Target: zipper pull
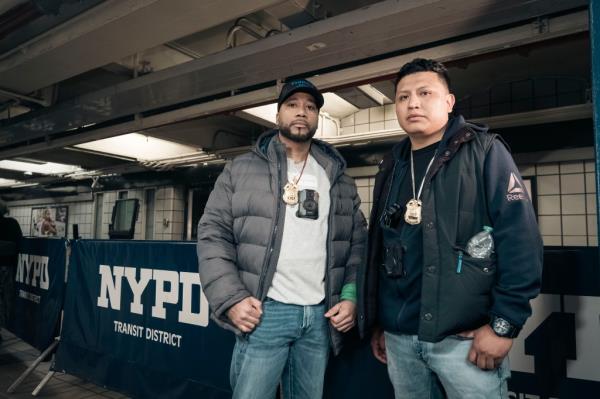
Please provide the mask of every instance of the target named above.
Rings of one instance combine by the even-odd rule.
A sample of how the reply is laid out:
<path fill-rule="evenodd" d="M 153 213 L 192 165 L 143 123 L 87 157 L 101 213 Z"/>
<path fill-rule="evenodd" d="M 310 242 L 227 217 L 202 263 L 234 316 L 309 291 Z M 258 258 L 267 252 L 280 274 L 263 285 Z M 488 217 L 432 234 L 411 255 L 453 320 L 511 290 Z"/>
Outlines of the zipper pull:
<path fill-rule="evenodd" d="M 463 255 L 463 251 L 459 251 L 459 255 L 458 257 L 456 273 L 459 274 L 460 274 L 462 269 Z"/>

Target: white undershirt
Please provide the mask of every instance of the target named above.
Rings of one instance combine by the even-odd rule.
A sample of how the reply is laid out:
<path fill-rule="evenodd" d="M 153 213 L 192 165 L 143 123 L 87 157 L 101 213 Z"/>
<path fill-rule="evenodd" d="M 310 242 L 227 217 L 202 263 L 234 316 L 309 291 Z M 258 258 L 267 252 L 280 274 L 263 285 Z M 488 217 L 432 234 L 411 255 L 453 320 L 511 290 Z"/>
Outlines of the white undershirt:
<path fill-rule="evenodd" d="M 285 303 L 301 305 L 312 305 L 320 303 L 325 297 L 324 279 L 327 259 L 326 248 L 330 202 L 330 182 L 325 171 L 313 157 L 309 155 L 304 171 L 298 183 L 298 190 L 312 189 L 318 193 L 318 219 L 300 218 L 296 216 L 298 205 L 285 205 L 286 209 L 282 243 L 275 274 L 267 296 L 275 300 Z M 302 162 L 296 163 L 288 158 L 288 181 L 293 181 L 300 173 Z"/>

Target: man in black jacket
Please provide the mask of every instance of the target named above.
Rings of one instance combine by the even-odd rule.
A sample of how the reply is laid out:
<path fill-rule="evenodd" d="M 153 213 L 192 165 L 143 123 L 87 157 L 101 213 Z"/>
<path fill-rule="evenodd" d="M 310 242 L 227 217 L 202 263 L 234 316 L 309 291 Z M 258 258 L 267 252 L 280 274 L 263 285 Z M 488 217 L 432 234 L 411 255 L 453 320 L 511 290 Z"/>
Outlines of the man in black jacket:
<path fill-rule="evenodd" d="M 445 67 L 434 60 L 416 59 L 402 67 L 396 78 L 395 106 L 399 123 L 408 136 L 385 157 L 376 178 L 370 224 L 368 266 L 358 277 L 359 311 L 359 327 L 363 334 L 374 326 L 371 343 L 374 355 L 387 365 L 397 398 L 428 398 L 439 380 L 448 398 L 507 398 L 506 380 L 510 374 L 507 355 L 517 334 L 531 313 L 529 301 L 539 294 L 543 249 L 532 205 L 516 167 L 505 145 L 498 136 L 487 132 L 487 127 L 467 122 L 460 116 L 449 118 L 455 102 Z"/>

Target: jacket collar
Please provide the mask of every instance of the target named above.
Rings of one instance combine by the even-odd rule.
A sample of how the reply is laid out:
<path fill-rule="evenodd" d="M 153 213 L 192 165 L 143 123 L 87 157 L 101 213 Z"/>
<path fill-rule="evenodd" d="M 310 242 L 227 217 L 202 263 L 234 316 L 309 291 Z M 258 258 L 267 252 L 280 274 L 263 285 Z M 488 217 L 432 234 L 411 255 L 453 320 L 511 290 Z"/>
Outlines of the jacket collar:
<path fill-rule="evenodd" d="M 441 140 L 438 148 L 436 160 L 433 165 L 430 174 L 433 175 L 441 165 L 451 159 L 461 146 L 465 143 L 475 138 L 476 134 L 488 131 L 487 126 L 465 121 L 461 114 L 450 119 Z M 408 161 L 411 147 L 410 140 L 407 138 L 395 146 L 392 151 L 395 160 L 400 164 Z"/>
<path fill-rule="evenodd" d="M 329 177 L 336 180 L 346 170 L 346 162 L 338 151 L 331 145 L 323 141 L 313 138 L 310 153 L 325 170 Z M 272 129 L 262 134 L 259 138 L 255 146 L 254 151 L 258 155 L 268 161 L 277 161 L 277 154 L 285 154 L 285 149 L 278 137 L 279 129 Z"/>

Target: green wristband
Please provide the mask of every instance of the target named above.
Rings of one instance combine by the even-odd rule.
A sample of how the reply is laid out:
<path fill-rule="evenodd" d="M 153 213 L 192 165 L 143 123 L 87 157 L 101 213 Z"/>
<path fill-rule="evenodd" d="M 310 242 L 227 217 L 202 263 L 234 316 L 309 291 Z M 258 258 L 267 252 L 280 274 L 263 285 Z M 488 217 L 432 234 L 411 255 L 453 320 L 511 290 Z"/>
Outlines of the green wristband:
<path fill-rule="evenodd" d="M 355 303 L 356 303 L 357 293 L 356 284 L 354 283 L 349 283 L 345 285 L 344 285 L 340 296 L 340 300 L 349 300 Z"/>

